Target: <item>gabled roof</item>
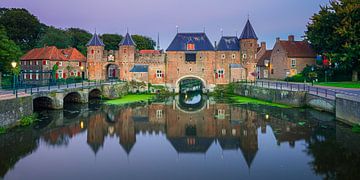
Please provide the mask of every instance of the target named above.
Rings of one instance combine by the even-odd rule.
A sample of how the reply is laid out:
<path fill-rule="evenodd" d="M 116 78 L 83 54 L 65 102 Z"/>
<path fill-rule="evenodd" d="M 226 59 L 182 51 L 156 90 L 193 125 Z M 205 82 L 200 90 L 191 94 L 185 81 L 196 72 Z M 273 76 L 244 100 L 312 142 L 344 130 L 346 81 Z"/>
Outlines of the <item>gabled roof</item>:
<path fill-rule="evenodd" d="M 264 54 L 260 57 L 257 63 L 257 66 L 265 66 L 265 62 L 263 61 L 268 60 L 270 60 L 271 56 L 272 50 L 266 50 Z"/>
<path fill-rule="evenodd" d="M 193 137 L 195 140 L 195 144 L 190 145 L 187 141 L 189 139 L 186 137 L 176 137 L 172 138 L 168 138 L 168 139 L 174 148 L 178 153 L 206 153 L 209 148 L 212 144 L 214 140 L 213 138 L 201 137 Z"/>
<path fill-rule="evenodd" d="M 95 32 L 94 34 L 87 44 L 85 45 L 88 46 L 105 46 L 103 42 Z"/>
<path fill-rule="evenodd" d="M 187 44 L 189 43 L 193 43 L 195 46 L 195 50 L 193 51 L 214 51 L 214 47 L 213 46 L 208 38 L 205 33 L 178 33 L 173 40 L 167 49 L 167 51 L 187 51 Z"/>
<path fill-rule="evenodd" d="M 75 48 L 69 48 L 65 49 L 61 49 L 62 54 L 64 54 L 64 56 L 68 59 L 66 60 L 75 61 L 75 60 L 82 61 L 86 61 L 86 57 L 79 51 Z"/>
<path fill-rule="evenodd" d="M 135 64 L 131 70 L 129 71 L 132 72 L 148 72 L 148 65 L 145 65 Z"/>
<path fill-rule="evenodd" d="M 240 39 L 258 39 L 254 30 L 249 20 L 247 20 L 247 22 L 244 28 L 240 37 Z"/>
<path fill-rule="evenodd" d="M 311 47 L 309 43 L 305 41 L 286 41 L 282 40 L 278 42 L 280 43 L 280 44 L 284 49 L 287 53 L 288 57 L 301 58 L 314 58 L 316 57 L 316 53 L 314 51 Z"/>
<path fill-rule="evenodd" d="M 119 46 L 136 46 L 136 45 L 129 33 L 128 32 L 119 44 Z"/>
<path fill-rule="evenodd" d="M 35 48 L 29 51 L 19 59 L 24 60 L 67 60 L 65 56 L 54 46 L 46 46 L 48 47 L 39 48 Z"/>
<path fill-rule="evenodd" d="M 220 40 L 218 45 L 217 48 L 218 51 L 239 51 L 240 49 L 239 39 L 235 36 L 223 36 Z"/>

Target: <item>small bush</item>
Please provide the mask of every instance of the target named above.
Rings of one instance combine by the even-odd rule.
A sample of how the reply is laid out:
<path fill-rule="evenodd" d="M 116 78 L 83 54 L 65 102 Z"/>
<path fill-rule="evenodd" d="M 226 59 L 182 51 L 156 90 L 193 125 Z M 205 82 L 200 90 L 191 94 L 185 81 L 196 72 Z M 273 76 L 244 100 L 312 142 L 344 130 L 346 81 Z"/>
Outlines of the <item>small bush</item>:
<path fill-rule="evenodd" d="M 0 134 L 5 134 L 7 130 L 5 127 L 0 127 Z"/>
<path fill-rule="evenodd" d="M 20 126 L 28 126 L 36 122 L 37 120 L 37 114 L 34 113 L 34 114 L 27 116 L 22 117 L 20 120 Z"/>
<path fill-rule="evenodd" d="M 303 82 L 307 79 L 301 74 L 297 74 L 291 77 L 287 77 L 285 80 L 287 81 L 294 82 Z"/>
<path fill-rule="evenodd" d="M 359 124 L 354 126 L 353 125 L 352 131 L 355 133 L 360 133 L 360 125 Z"/>

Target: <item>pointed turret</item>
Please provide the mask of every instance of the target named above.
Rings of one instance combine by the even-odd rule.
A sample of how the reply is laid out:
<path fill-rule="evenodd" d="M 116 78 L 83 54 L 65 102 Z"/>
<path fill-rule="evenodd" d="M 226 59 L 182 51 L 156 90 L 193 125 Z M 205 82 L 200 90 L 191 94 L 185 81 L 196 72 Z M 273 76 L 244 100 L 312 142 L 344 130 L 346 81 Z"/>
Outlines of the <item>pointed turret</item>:
<path fill-rule="evenodd" d="M 94 34 L 90 40 L 86 45 L 87 46 L 105 46 L 101 39 L 99 37 L 95 32 Z"/>
<path fill-rule="evenodd" d="M 136 46 L 136 45 L 129 33 L 128 32 L 119 44 L 119 46 Z"/>
<path fill-rule="evenodd" d="M 244 28 L 240 37 L 240 39 L 258 39 L 254 30 L 249 20 L 250 19 L 248 19 L 246 24 Z"/>

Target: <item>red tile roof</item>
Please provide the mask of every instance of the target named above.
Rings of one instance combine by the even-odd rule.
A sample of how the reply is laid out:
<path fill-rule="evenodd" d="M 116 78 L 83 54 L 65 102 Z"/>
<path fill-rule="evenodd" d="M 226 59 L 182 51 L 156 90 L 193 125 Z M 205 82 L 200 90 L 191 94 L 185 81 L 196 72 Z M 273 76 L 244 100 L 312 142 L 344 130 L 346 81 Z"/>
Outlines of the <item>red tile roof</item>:
<path fill-rule="evenodd" d="M 54 46 L 46 46 L 48 47 L 39 48 L 35 48 L 31 50 L 24 55 L 19 59 L 24 60 L 58 60 L 63 61 L 72 60 L 76 60 L 85 61 L 86 59 L 84 55 L 83 55 L 75 48 L 59 49 Z"/>
<path fill-rule="evenodd" d="M 61 49 L 62 54 L 64 54 L 64 56 L 68 59 L 66 60 L 77 61 L 75 60 L 82 61 L 86 61 L 86 57 L 79 51 L 75 48 L 69 48 L 65 49 Z"/>
<path fill-rule="evenodd" d="M 158 54 L 162 53 L 158 50 L 140 50 L 140 52 L 138 53 L 143 54 Z"/>
<path fill-rule="evenodd" d="M 280 41 L 280 44 L 285 50 L 288 53 L 288 57 L 301 58 L 315 58 L 316 56 L 316 54 L 311 47 L 310 44 L 305 41 Z"/>
<path fill-rule="evenodd" d="M 262 54 L 264 55 L 260 57 L 257 63 L 258 66 L 265 66 L 265 65 L 264 61 L 266 60 L 270 60 L 271 56 L 272 50 L 266 50 L 264 54 Z"/>

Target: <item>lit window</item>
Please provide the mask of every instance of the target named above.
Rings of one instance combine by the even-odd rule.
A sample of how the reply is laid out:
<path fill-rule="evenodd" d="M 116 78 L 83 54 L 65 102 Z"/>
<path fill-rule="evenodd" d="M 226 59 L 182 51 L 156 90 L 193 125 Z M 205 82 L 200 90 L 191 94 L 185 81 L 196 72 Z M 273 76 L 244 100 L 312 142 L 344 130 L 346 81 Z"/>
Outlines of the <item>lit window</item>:
<path fill-rule="evenodd" d="M 195 50 L 195 44 L 191 43 L 188 43 L 187 46 L 187 50 L 191 51 L 189 50 Z"/>
<path fill-rule="evenodd" d="M 296 67 L 296 59 L 291 59 L 291 67 L 294 68 Z"/>

